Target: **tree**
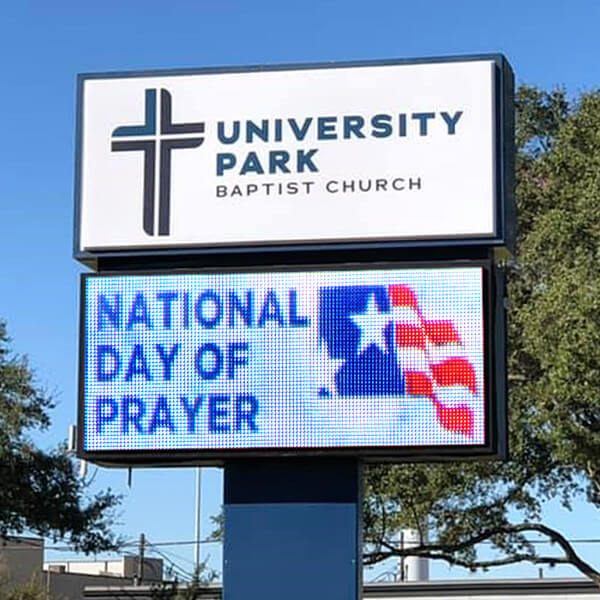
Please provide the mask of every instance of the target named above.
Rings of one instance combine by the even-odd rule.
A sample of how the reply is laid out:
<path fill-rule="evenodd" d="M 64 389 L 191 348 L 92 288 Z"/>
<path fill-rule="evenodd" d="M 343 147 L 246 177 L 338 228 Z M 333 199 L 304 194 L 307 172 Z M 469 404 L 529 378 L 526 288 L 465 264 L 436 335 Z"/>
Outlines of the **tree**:
<path fill-rule="evenodd" d="M 510 461 L 435 465 L 374 466 L 368 470 L 365 509 L 366 542 L 365 563 L 372 564 L 391 556 L 417 555 L 445 560 L 450 564 L 476 569 L 527 561 L 538 564 L 572 564 L 600 586 L 600 567 L 584 562 L 563 534 L 541 522 L 543 502 L 558 497 L 567 510 L 574 499 L 583 497 L 600 508 L 600 92 L 582 94 L 576 102 L 569 103 L 563 90 L 547 92 L 523 85 L 517 92 L 517 197 L 519 231 L 516 258 L 505 265 L 508 282 L 509 307 L 508 322 L 509 435 Z M 393 540 L 401 527 L 428 529 L 430 542 L 402 551 Z M 549 552 L 528 541 L 534 534 L 554 543 Z M 492 558 L 482 557 L 482 543 L 493 551 Z"/>
<path fill-rule="evenodd" d="M 77 477 L 73 463 L 64 445 L 49 452 L 36 448 L 27 434 L 32 429 L 46 430 L 50 424 L 49 410 L 53 407 L 52 398 L 36 381 L 32 370 L 25 357 L 15 355 L 11 350 L 5 322 L 0 320 L 0 482 L 0 537 L 29 531 L 55 540 L 62 539 L 75 549 L 87 553 L 116 549 L 121 541 L 112 533 L 113 511 L 120 499 L 109 490 L 89 497 L 86 484 Z"/>
<path fill-rule="evenodd" d="M 211 584 L 213 584 L 219 579 L 219 572 L 211 568 L 208 564 L 208 557 L 195 567 L 191 581 L 181 583 L 176 576 L 173 581 L 162 581 L 151 586 L 150 595 L 153 600 L 198 600 L 206 597 L 207 591 L 211 591 Z M 219 517 L 212 517 L 215 522 Z"/>
<path fill-rule="evenodd" d="M 34 575 L 30 580 L 22 584 L 14 585 L 7 576 L 0 576 L 0 600 L 50 600 L 49 595 L 40 582 L 39 575 Z"/>

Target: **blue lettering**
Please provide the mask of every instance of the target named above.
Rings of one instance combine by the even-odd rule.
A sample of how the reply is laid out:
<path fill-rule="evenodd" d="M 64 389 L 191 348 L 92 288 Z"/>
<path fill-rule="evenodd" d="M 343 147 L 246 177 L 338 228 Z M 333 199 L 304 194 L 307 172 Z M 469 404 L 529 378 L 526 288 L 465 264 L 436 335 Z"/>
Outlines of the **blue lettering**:
<path fill-rule="evenodd" d="M 121 366 L 120 356 L 117 350 L 113 346 L 107 345 L 98 345 L 96 351 L 96 380 L 102 382 L 113 381 L 120 370 Z"/>
<path fill-rule="evenodd" d="M 172 321 L 171 317 L 172 315 L 172 304 L 177 298 L 179 294 L 175 291 L 167 291 L 165 292 L 161 292 L 156 295 L 157 300 L 163 304 L 163 327 L 170 330 Z"/>
<path fill-rule="evenodd" d="M 310 319 L 305 316 L 298 316 L 297 295 L 297 290 L 289 290 L 289 323 L 290 327 L 308 327 L 310 324 Z"/>
<path fill-rule="evenodd" d="M 236 367 L 244 366 L 248 364 L 249 356 L 249 344 L 246 342 L 230 342 L 228 346 L 227 361 L 227 375 L 228 379 L 234 379 L 236 372 Z"/>
<path fill-rule="evenodd" d="M 385 114 L 379 114 L 372 117 L 371 121 L 372 131 L 372 136 L 378 138 L 385 138 L 391 135 L 393 130 L 391 124 L 392 116 Z"/>
<path fill-rule="evenodd" d="M 282 173 L 290 173 L 290 169 L 286 165 L 290 158 L 289 152 L 285 151 L 269 151 L 269 173 L 276 173 L 278 168 Z"/>
<path fill-rule="evenodd" d="M 419 134 L 422 136 L 426 136 L 428 133 L 427 124 L 428 126 L 428 120 L 435 118 L 435 113 L 428 112 L 424 113 L 412 113 L 412 120 L 419 120 Z"/>
<path fill-rule="evenodd" d="M 264 170 L 255 152 L 249 152 L 246 158 L 240 171 L 240 175 L 244 175 L 248 173 L 264 174 Z"/>
<path fill-rule="evenodd" d="M 219 153 L 216 155 L 217 163 L 217 176 L 222 176 L 225 170 L 232 169 L 236 164 L 236 158 L 234 154 L 230 153 Z"/>
<path fill-rule="evenodd" d="M 100 294 L 97 299 L 97 330 L 102 331 L 105 324 L 110 324 L 115 329 L 119 329 L 121 325 L 121 315 L 122 301 L 120 293 L 113 296 L 113 304 L 111 305 L 107 297 L 102 294 Z"/>
<path fill-rule="evenodd" d="M 121 403 L 121 433 L 125 434 L 129 434 L 129 426 L 131 422 L 134 426 L 135 430 L 139 433 L 144 433 L 141 421 L 145 413 L 145 405 L 140 398 L 131 396 L 123 396 Z"/>
<path fill-rule="evenodd" d="M 225 133 L 225 126 L 224 122 L 220 121 L 217 124 L 217 135 L 220 142 L 224 144 L 230 144 L 234 143 L 239 139 L 240 127 L 240 121 L 233 121 L 232 126 L 232 132 L 231 136 L 227 137 Z"/>
<path fill-rule="evenodd" d="M 143 324 L 148 330 L 153 328 L 146 302 L 144 295 L 142 292 L 136 294 L 128 316 L 127 329 L 132 329 L 137 324 Z"/>
<path fill-rule="evenodd" d="M 147 381 L 151 381 L 152 377 L 147 363 L 145 357 L 142 345 L 140 344 L 136 344 L 133 351 L 130 359 L 128 365 L 125 377 L 125 381 L 129 381 L 136 376 L 143 376 Z"/>
<path fill-rule="evenodd" d="M 364 118 L 361 116 L 345 116 L 343 120 L 344 139 L 350 139 L 353 133 L 357 138 L 365 138 L 362 128 L 365 122 Z"/>
<path fill-rule="evenodd" d="M 463 111 L 457 111 L 452 117 L 446 112 L 442 112 L 440 113 L 448 128 L 448 135 L 454 135 L 456 126 L 459 120 L 463 113 Z"/>
<path fill-rule="evenodd" d="M 337 139 L 337 134 L 335 130 L 337 118 L 338 117 L 332 116 L 328 117 L 318 117 L 317 122 L 318 131 L 317 136 L 319 140 L 333 140 Z"/>
<path fill-rule="evenodd" d="M 257 431 L 256 418 L 258 411 L 258 402 L 254 396 L 249 394 L 238 395 L 236 399 L 235 416 L 235 431 L 241 431 L 244 423 L 245 423 L 250 431 Z"/>
<path fill-rule="evenodd" d="M 174 432 L 174 427 L 169 406 L 166 397 L 162 396 L 159 396 L 152 415 L 148 431 L 148 434 L 152 434 L 159 428 L 166 428 L 173 432 Z"/>
<path fill-rule="evenodd" d="M 268 321 L 276 321 L 280 328 L 285 326 L 285 325 L 279 302 L 275 293 L 273 290 L 269 290 L 265 296 L 265 297 L 258 321 L 257 326 L 263 328 Z"/>
<path fill-rule="evenodd" d="M 268 120 L 262 120 L 260 127 L 252 121 L 246 121 L 246 143 L 252 143 L 254 137 L 258 137 L 260 139 L 264 141 L 268 141 Z"/>
<path fill-rule="evenodd" d="M 235 318 L 236 313 L 239 314 L 244 322 L 245 326 L 249 328 L 253 326 L 253 297 L 252 293 L 249 289 L 246 293 L 246 298 L 245 305 L 234 292 L 229 292 L 229 297 L 228 326 L 231 328 L 236 327 Z"/>
<path fill-rule="evenodd" d="M 190 325 L 190 296 L 189 292 L 184 292 L 183 299 L 183 328 L 188 329 Z"/>
<path fill-rule="evenodd" d="M 116 402 L 110 397 L 97 398 L 96 407 L 96 432 L 100 434 L 102 433 L 104 424 L 110 423 L 116 419 L 118 412 L 118 407 Z"/>
<path fill-rule="evenodd" d="M 278 142 L 282 141 L 282 120 L 280 119 L 275 119 L 274 124 L 275 122 L 275 129 L 274 140 Z"/>
<path fill-rule="evenodd" d="M 211 290 L 209 290 L 202 293 L 198 298 L 195 305 L 195 316 L 199 324 L 208 329 L 211 329 L 218 325 L 221 321 L 223 316 L 223 306 L 220 296 Z M 207 316 L 205 309 L 208 305 L 209 311 Z"/>
<path fill-rule="evenodd" d="M 181 395 L 180 399 L 186 415 L 187 419 L 187 429 L 188 433 L 195 433 L 196 422 L 196 418 L 198 414 L 200 407 L 202 406 L 203 400 L 202 396 L 197 396 L 194 400 L 193 406 L 189 404 L 186 397 L 182 396 Z"/>
<path fill-rule="evenodd" d="M 406 114 L 399 114 L 399 137 L 405 137 L 407 134 L 407 121 Z"/>
<path fill-rule="evenodd" d="M 166 352 L 161 344 L 157 344 L 156 349 L 162 364 L 163 368 L 163 378 L 166 382 L 171 380 L 172 368 L 174 360 L 180 348 L 180 344 L 174 344 L 171 349 L 170 352 Z"/>
<path fill-rule="evenodd" d="M 293 118 L 289 118 L 288 122 L 293 133 L 298 141 L 303 141 L 307 133 L 312 122 L 312 118 L 306 118 L 303 123 L 302 127 L 299 127 L 297 121 Z"/>
<path fill-rule="evenodd" d="M 229 432 L 230 428 L 226 420 L 228 413 L 227 406 L 230 400 L 229 396 L 226 394 L 209 394 L 208 417 L 208 428 L 211 433 L 224 433 Z"/>
<path fill-rule="evenodd" d="M 200 347 L 196 353 L 195 360 L 195 370 L 202 379 L 208 380 L 212 380 L 218 377 L 222 371 L 224 359 L 221 350 L 216 344 L 210 343 L 206 343 Z"/>
<path fill-rule="evenodd" d="M 303 150 L 297 150 L 297 171 L 300 173 L 304 172 L 306 166 L 310 172 L 318 172 L 318 168 L 316 166 L 312 161 L 312 158 L 318 150 L 316 149 L 312 149 L 307 152 Z"/>

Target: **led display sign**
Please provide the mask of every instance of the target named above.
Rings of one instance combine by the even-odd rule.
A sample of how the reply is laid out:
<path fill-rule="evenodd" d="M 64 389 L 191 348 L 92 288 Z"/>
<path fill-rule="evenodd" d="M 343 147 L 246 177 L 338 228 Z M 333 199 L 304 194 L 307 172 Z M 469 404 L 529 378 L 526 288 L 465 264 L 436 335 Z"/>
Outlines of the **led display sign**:
<path fill-rule="evenodd" d="M 352 452 L 357 455 L 390 456 L 446 449 L 466 453 L 491 452 L 492 389 L 489 365 L 491 352 L 487 330 L 490 326 L 489 267 L 474 264 L 453 267 L 369 268 L 330 270 L 203 272 L 143 275 L 139 274 L 84 275 L 82 282 L 82 329 L 79 432 L 81 456 L 109 464 L 141 460 L 163 462 L 187 458 L 207 461 L 235 455 L 284 453 Z"/>
<path fill-rule="evenodd" d="M 80 75 L 78 109 L 75 257 L 93 264 L 93 257 L 127 252 L 140 255 L 177 250 L 181 253 L 220 249 L 370 243 L 416 244 L 510 245 L 511 190 L 507 160 L 510 147 L 512 72 L 502 55 L 449 59 L 274 67 Z"/>

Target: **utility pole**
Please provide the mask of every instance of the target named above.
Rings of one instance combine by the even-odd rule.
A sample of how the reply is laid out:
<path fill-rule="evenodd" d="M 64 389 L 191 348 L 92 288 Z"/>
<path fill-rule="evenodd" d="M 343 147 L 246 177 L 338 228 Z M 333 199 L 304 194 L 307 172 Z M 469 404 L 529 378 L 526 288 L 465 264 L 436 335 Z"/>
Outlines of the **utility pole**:
<path fill-rule="evenodd" d="M 405 556 L 401 556 L 400 561 L 399 567 L 400 571 L 400 582 L 404 582 L 406 578 Z M 400 548 L 402 552 L 404 549 L 404 530 L 400 530 Z"/>
<path fill-rule="evenodd" d="M 196 491 L 195 514 L 195 534 L 194 557 L 194 577 L 198 578 L 200 574 L 201 556 L 201 495 L 202 473 L 201 467 L 197 467 L 196 474 Z"/>
<path fill-rule="evenodd" d="M 143 581 L 144 561 L 145 547 L 146 541 L 144 532 L 140 534 L 139 545 L 138 565 L 137 574 L 137 585 L 141 585 Z"/>

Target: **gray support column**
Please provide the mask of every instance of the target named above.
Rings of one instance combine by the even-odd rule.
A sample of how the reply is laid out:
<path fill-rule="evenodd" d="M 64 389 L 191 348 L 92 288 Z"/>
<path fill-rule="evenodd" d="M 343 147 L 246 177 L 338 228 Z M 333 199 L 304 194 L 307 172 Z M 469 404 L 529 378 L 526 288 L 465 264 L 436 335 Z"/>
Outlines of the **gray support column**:
<path fill-rule="evenodd" d="M 360 600 L 362 585 L 362 546 L 361 523 L 362 465 L 355 459 L 308 458 L 236 460 L 226 463 L 224 481 L 224 600 L 247 600 L 253 598 L 264 600 L 309 600 L 313 598 L 325 598 L 329 600 Z"/>

